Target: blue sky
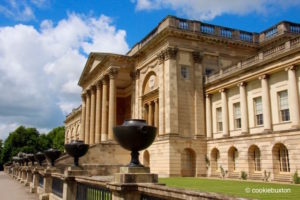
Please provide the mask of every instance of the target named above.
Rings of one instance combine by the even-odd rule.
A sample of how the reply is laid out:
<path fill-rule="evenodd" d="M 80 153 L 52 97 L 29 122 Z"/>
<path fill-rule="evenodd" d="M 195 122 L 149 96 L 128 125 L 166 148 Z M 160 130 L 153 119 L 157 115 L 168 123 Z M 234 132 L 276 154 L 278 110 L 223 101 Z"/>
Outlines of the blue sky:
<path fill-rule="evenodd" d="M 55 126 L 62 125 L 66 114 L 76 107 L 80 105 L 80 88 L 76 85 L 81 72 L 90 51 L 101 51 L 119 53 L 125 53 L 148 33 L 167 15 L 173 15 L 184 18 L 200 20 L 209 23 L 245 30 L 252 32 L 260 32 L 282 20 L 286 20 L 300 23 L 300 1 L 294 0 L 229 0 L 225 1 L 215 0 L 206 1 L 201 0 L 58 0 L 0 0 L 0 127 L 0 138 L 5 139 L 9 133 L 21 124 L 36 127 L 42 132 L 46 132 Z"/>

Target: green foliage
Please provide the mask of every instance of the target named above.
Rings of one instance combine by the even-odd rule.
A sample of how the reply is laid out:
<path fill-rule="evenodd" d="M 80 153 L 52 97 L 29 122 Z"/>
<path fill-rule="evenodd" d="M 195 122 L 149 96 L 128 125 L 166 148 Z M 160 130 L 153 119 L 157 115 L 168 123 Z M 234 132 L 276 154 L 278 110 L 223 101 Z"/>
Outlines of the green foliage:
<path fill-rule="evenodd" d="M 247 173 L 245 171 L 241 171 L 241 176 L 242 180 L 247 180 Z"/>
<path fill-rule="evenodd" d="M 25 128 L 24 126 L 20 126 L 14 131 L 10 133 L 8 137 L 2 146 L 2 141 L 0 141 L 0 169 L 1 171 L 1 166 L 7 162 L 11 161 L 11 158 L 19 152 L 31 153 L 35 153 L 39 151 L 43 151 L 50 148 L 57 148 L 63 151 L 64 149 L 64 131 L 65 131 L 63 126 L 55 128 L 48 133 L 47 135 L 39 133 L 36 128 Z"/>
<path fill-rule="evenodd" d="M 300 184 L 300 178 L 298 174 L 297 169 L 293 176 L 293 182 L 296 184 Z"/>

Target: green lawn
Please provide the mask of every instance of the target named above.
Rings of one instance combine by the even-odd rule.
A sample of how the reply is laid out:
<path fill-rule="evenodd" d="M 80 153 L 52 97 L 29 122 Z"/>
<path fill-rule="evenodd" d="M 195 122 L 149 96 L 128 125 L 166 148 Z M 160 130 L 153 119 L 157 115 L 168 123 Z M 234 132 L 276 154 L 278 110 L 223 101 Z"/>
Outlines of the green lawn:
<path fill-rule="evenodd" d="M 300 185 L 284 184 L 269 183 L 261 182 L 254 182 L 246 181 L 217 179 L 195 178 L 189 178 L 175 177 L 173 178 L 160 178 L 159 181 L 160 183 L 164 183 L 168 186 L 196 190 L 204 192 L 212 192 L 225 194 L 233 196 L 259 199 L 274 200 L 280 199 L 281 200 L 287 200 L 291 199 L 300 200 Z M 286 192 L 275 193 L 275 189 L 279 189 L 281 188 L 285 189 Z M 269 192 L 262 192 L 263 188 L 269 189 Z M 272 188 L 274 189 L 272 194 Z"/>

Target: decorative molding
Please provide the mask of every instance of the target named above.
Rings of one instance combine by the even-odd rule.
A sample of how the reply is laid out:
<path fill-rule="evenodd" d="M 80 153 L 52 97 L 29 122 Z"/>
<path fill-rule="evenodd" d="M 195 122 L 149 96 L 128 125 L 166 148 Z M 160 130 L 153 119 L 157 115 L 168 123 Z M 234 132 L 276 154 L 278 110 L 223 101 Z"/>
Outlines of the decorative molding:
<path fill-rule="evenodd" d="M 158 60 L 158 64 L 162 64 L 163 63 L 165 58 L 164 51 L 161 51 L 157 56 Z"/>
<path fill-rule="evenodd" d="M 259 75 L 259 80 L 266 79 L 270 78 L 269 77 L 269 75 L 265 74 L 260 76 Z"/>
<path fill-rule="evenodd" d="M 219 90 L 220 93 L 225 92 L 227 91 L 225 90 L 227 89 L 223 88 Z"/>
<path fill-rule="evenodd" d="M 164 60 L 175 59 L 176 59 L 177 54 L 178 50 L 177 48 L 169 47 L 164 51 Z"/>
<path fill-rule="evenodd" d="M 244 86 L 244 87 L 248 84 L 245 82 L 241 82 L 237 84 L 237 87 L 241 87 Z"/>
<path fill-rule="evenodd" d="M 290 66 L 285 68 L 285 71 L 292 70 L 296 70 L 298 68 L 294 65 L 292 65 Z"/>
<path fill-rule="evenodd" d="M 118 69 L 116 68 L 110 68 L 108 72 L 109 78 L 111 79 L 115 79 L 118 73 Z"/>
<path fill-rule="evenodd" d="M 104 75 L 100 81 L 102 82 L 102 85 L 107 85 L 109 80 L 109 79 L 108 75 Z"/>
<path fill-rule="evenodd" d="M 194 62 L 195 63 L 199 63 L 197 64 L 201 63 L 202 59 L 202 57 L 200 53 L 201 52 L 196 51 L 192 53 L 193 58 Z"/>

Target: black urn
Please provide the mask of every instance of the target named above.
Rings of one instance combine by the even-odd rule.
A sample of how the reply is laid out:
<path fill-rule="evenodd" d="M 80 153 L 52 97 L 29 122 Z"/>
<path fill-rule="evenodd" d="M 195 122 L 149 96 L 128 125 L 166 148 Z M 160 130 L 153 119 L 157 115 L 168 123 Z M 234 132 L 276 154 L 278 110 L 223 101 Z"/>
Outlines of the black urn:
<path fill-rule="evenodd" d="M 119 126 L 114 127 L 113 130 L 114 136 L 117 142 L 124 148 L 130 151 L 131 151 L 131 160 L 128 166 L 133 167 L 143 167 L 139 161 L 139 151 L 147 148 L 152 144 L 155 139 L 156 135 L 156 127 L 151 126 L 147 125 L 146 121 L 141 119 L 132 119 L 128 120 L 125 120 L 123 124 Z"/>
<path fill-rule="evenodd" d="M 45 156 L 44 153 L 40 152 L 36 153 L 34 156 L 35 160 L 39 163 L 40 166 L 42 166 L 42 162 L 45 160 Z"/>
<path fill-rule="evenodd" d="M 27 154 L 27 157 L 29 161 L 31 161 L 33 167 L 35 159 L 33 154 Z"/>
<path fill-rule="evenodd" d="M 69 143 L 64 145 L 66 151 L 70 156 L 74 157 L 74 166 L 79 166 L 78 161 L 79 161 L 79 157 L 81 157 L 85 155 L 87 153 L 89 146 L 88 144 L 84 144 L 84 142 L 80 140 L 73 140 Z"/>
<path fill-rule="evenodd" d="M 45 151 L 44 152 L 46 158 L 51 164 L 51 166 L 55 166 L 54 165 L 55 160 L 59 158 L 61 154 L 61 153 L 62 152 L 57 149 L 51 148 Z"/>

